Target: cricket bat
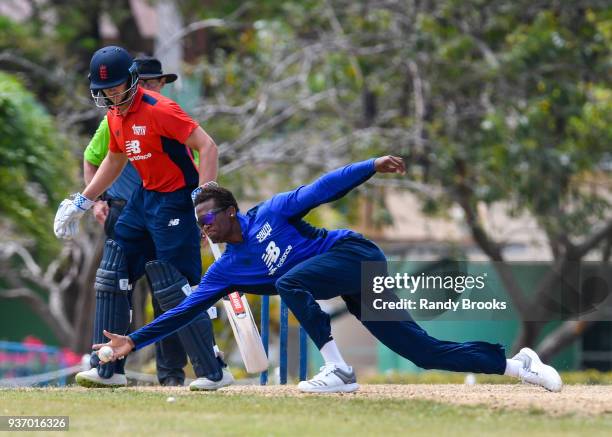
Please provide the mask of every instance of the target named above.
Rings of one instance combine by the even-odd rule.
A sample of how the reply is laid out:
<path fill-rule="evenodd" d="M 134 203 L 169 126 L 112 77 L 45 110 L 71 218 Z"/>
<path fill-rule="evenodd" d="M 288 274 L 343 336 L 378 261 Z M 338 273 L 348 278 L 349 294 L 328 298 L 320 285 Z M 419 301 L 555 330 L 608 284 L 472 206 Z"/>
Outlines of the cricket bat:
<path fill-rule="evenodd" d="M 264 349 L 262 341 L 247 300 L 246 297 L 237 292 L 233 292 L 222 299 L 224 308 L 226 312 L 242 358 L 248 373 L 258 373 L 268 369 L 268 359 Z M 215 260 L 221 256 L 220 250 L 217 244 L 208 239 Z"/>

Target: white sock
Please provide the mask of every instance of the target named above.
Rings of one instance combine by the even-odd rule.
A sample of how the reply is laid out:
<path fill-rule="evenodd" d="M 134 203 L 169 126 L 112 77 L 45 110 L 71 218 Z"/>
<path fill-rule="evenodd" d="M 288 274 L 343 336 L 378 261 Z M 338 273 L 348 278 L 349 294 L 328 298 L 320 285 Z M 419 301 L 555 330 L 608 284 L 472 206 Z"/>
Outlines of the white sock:
<path fill-rule="evenodd" d="M 519 377 L 521 372 L 523 368 L 523 362 L 519 360 L 509 359 L 507 359 L 506 369 L 505 370 L 504 375 L 509 376 L 515 377 Z"/>
<path fill-rule="evenodd" d="M 323 346 L 320 350 L 322 356 L 326 364 L 335 364 L 340 367 L 346 369 L 349 367 L 342 357 L 340 352 L 334 339 L 332 339 Z"/>

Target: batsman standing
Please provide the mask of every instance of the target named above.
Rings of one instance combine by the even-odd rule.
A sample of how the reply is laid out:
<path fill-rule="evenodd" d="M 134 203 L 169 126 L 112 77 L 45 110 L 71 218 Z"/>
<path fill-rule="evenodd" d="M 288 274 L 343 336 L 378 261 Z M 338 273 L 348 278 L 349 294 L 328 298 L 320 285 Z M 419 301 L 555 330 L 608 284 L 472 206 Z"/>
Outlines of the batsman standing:
<path fill-rule="evenodd" d="M 104 228 L 106 238 L 115 239 L 114 229 L 116 222 L 132 194 L 142 183 L 140 176 L 129 160 L 120 175 L 92 207 L 94 217 Z M 168 386 L 180 386 L 184 384 L 185 375 L 183 369 L 187 363 L 187 355 L 178 335 L 176 333 L 155 344 L 157 377 L 161 385 Z M 106 115 L 99 126 L 84 152 L 83 166 L 85 183 L 89 184 L 92 180 L 104 158 L 108 153 L 109 140 L 110 134 Z M 178 76 L 172 73 L 163 74 L 161 62 L 157 59 L 152 57 L 141 57 L 134 60 L 138 73 L 139 85 L 146 90 L 160 93 L 165 84 L 175 82 Z M 216 372 L 216 367 L 209 369 L 204 366 L 196 366 L 195 371 L 197 377 L 204 377 L 208 374 Z M 154 318 L 163 313 L 158 301 L 153 294 L 152 301 Z M 81 374 L 77 380 L 87 382 L 86 374 Z M 192 362 L 208 362 L 193 356 Z M 92 366 L 97 367 L 97 357 L 94 356 Z M 198 354 L 210 354 L 206 351 L 198 351 Z"/>
<path fill-rule="evenodd" d="M 174 102 L 154 92 L 146 91 L 138 85 L 139 80 L 136 62 L 122 47 L 108 46 L 97 51 L 92 57 L 89 77 L 92 97 L 99 107 L 108 107 L 109 150 L 92 179 L 83 192 L 63 201 L 56 214 L 54 228 L 56 237 L 70 239 L 76 235 L 80 218 L 121 173 L 129 159 L 143 182 L 130 196 L 114 227 L 114 237 L 106 242 L 100 267 L 96 275 L 96 312 L 94 324 L 94 342 L 102 341 L 104 329 L 127 333 L 131 317 L 131 285 L 145 273 L 162 310 L 166 311 L 178 305 L 191 291 L 191 284 L 197 284 L 201 275 L 201 265 L 198 228 L 194 215 L 191 193 L 201 185 L 217 178 L 217 146 L 205 131 Z M 193 317 L 193 322 L 177 331 L 182 343 L 189 355 L 198 378 L 191 384 L 190 389 L 213 390 L 232 383 L 233 378 L 213 349 L 212 325 L 206 311 Z M 77 374 L 77 383 L 88 386 L 121 386 L 127 383 L 123 360 L 102 364 L 93 353 L 93 369 Z M 197 150 L 200 156 L 199 174 L 188 148 Z"/>
<path fill-rule="evenodd" d="M 347 229 L 330 231 L 312 226 L 302 219 L 312 209 L 322 204 L 338 199 L 379 172 L 384 173 L 405 172 L 404 161 L 399 157 L 385 156 L 348 165 L 324 175 L 313 183 L 275 196 L 242 214 L 232 193 L 220 187 L 207 187 L 196 197 L 196 211 L 202 231 L 216 243 L 227 242 L 226 252 L 204 275 L 197 290 L 176 307 L 142 328 L 127 336 L 105 332 L 115 357 L 122 357 L 131 351 L 157 341 L 188 323 L 195 315 L 212 305 L 222 296 L 233 290 L 263 294 L 278 293 L 318 347 L 325 361 L 321 371 L 310 380 L 299 382 L 298 389 L 307 392 L 350 392 L 358 389 L 355 372 L 344 360 L 331 334 L 329 315 L 322 311 L 316 300 L 342 297 L 351 313 L 361 320 L 361 284 L 362 262 L 386 263 L 385 255 L 376 245 L 359 234 Z M 531 349 L 525 348 L 512 359 L 506 359 L 503 345 L 477 341 L 460 343 L 439 340 L 430 336 L 403 311 L 402 321 L 362 321 L 363 325 L 387 347 L 423 368 L 465 372 L 511 375 L 553 391 L 559 391 L 563 384 L 556 370 L 542 363 Z"/>

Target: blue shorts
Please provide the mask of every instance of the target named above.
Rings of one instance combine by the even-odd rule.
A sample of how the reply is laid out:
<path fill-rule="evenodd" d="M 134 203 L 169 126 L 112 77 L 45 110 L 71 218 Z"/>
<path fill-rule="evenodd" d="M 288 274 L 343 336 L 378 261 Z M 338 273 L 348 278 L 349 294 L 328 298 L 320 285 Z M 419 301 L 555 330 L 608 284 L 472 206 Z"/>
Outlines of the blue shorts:
<path fill-rule="evenodd" d="M 179 270 L 187 279 L 191 285 L 199 284 L 201 276 L 200 233 L 196 220 L 189 188 L 165 193 L 145 190 L 141 185 L 132 195 L 122 212 L 115 226 L 115 239 L 125 252 L 127 260 L 131 284 L 144 274 L 144 263 L 154 259 L 166 261 Z"/>

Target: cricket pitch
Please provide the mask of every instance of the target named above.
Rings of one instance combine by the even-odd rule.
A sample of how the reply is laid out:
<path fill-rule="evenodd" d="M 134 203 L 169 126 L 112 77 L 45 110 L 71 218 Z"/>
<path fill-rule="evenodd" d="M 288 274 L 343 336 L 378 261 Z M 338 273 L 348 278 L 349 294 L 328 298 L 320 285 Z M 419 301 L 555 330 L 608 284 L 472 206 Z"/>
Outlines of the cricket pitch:
<path fill-rule="evenodd" d="M 590 416 L 604 414 L 612 414 L 612 386 L 569 385 L 564 387 L 561 393 L 551 393 L 539 387 L 518 383 L 513 385 L 499 384 L 479 384 L 473 385 L 451 384 L 415 384 L 403 385 L 389 384 L 361 385 L 357 392 L 346 394 L 307 394 L 299 392 L 295 386 L 291 385 L 282 386 L 276 385 L 267 386 L 239 385 L 221 389 L 216 393 L 226 395 L 253 395 L 267 397 L 287 396 L 294 397 L 313 397 L 322 396 L 342 398 L 347 400 L 358 399 L 381 400 L 385 399 L 408 400 L 424 400 L 456 405 L 482 405 L 489 408 L 525 411 L 540 411 L 549 415 L 563 415 L 574 414 Z M 185 388 L 147 387 L 134 387 L 133 390 L 159 392 L 171 392 L 179 394 L 201 395 L 203 392 L 187 392 Z"/>

